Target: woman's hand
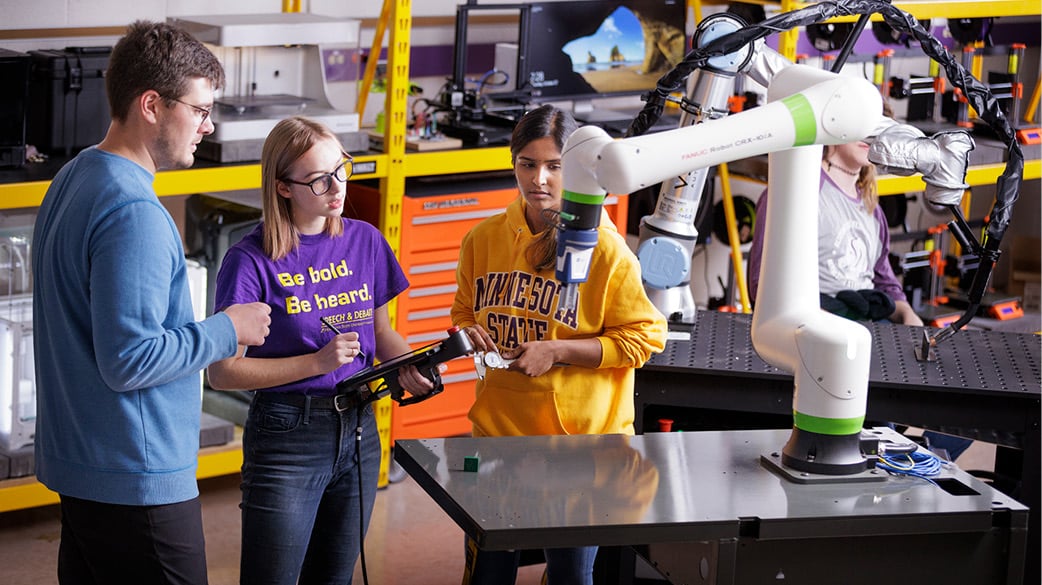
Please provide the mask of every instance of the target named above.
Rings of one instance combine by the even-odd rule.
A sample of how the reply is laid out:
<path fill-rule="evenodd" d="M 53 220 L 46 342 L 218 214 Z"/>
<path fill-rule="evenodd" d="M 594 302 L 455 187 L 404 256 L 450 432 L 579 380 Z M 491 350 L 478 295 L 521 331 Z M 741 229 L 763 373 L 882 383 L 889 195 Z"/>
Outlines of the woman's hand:
<path fill-rule="evenodd" d="M 923 326 L 924 324 L 920 317 L 916 313 L 909 303 L 905 301 L 895 301 L 895 310 L 888 319 L 892 322 L 911 326 Z"/>
<path fill-rule="evenodd" d="M 501 352 L 503 358 L 515 360 L 509 365 L 508 370 L 519 372 L 531 377 L 539 376 L 546 373 L 559 361 L 555 349 L 555 341 L 534 341 L 526 342 L 515 348 Z"/>
<path fill-rule="evenodd" d="M 337 335 L 322 348 L 313 354 L 316 360 L 321 374 L 325 374 L 353 361 L 360 354 L 360 345 L 357 332 L 352 331 Z"/>
<path fill-rule="evenodd" d="M 423 376 L 415 366 L 411 365 L 407 365 L 399 368 L 398 380 L 399 384 L 407 391 L 414 396 L 424 396 L 428 394 L 433 390 L 435 386 L 434 382 Z M 447 369 L 447 365 L 443 363 L 438 365 L 438 369 L 439 373 L 444 373 Z"/>
<path fill-rule="evenodd" d="M 470 340 L 476 352 L 488 352 L 497 351 L 496 345 L 487 331 L 481 326 L 477 324 L 465 327 L 464 326 L 463 330 Z"/>
<path fill-rule="evenodd" d="M 562 340 L 558 339 L 525 342 L 515 348 L 501 352 L 502 357 L 513 361 L 508 369 L 533 377 L 545 374 L 553 367 L 566 365 L 593 368 L 600 367 L 602 355 L 601 342 L 596 338 Z"/>

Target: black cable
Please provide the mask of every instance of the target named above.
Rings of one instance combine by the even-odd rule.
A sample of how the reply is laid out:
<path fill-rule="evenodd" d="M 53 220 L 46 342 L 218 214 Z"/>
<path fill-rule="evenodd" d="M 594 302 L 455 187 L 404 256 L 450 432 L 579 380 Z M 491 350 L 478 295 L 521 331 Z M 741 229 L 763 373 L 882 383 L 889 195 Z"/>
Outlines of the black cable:
<path fill-rule="evenodd" d="M 832 66 L 831 71 L 838 74 L 848 58 L 869 20 L 869 14 L 862 14 L 859 17 L 852 30 L 843 44 L 837 57 Z"/>
<path fill-rule="evenodd" d="M 365 506 L 364 499 L 361 446 L 362 434 L 363 429 L 362 424 L 362 416 L 364 408 L 364 403 L 358 406 L 356 410 L 356 426 L 355 447 L 357 479 L 359 494 L 359 535 L 360 557 L 363 581 L 363 585 L 368 585 L 367 568 L 365 558 L 365 535 L 366 537 L 364 511 Z"/>
<path fill-rule="evenodd" d="M 360 549 L 359 551 L 363 581 L 363 585 L 368 585 L 367 567 L 365 557 L 365 536 L 366 538 L 364 511 L 365 506 L 364 499 L 364 489 L 362 469 L 362 463 L 361 444 L 363 431 L 362 418 L 365 406 L 370 402 L 361 402 L 356 409 L 356 425 L 355 448 L 358 490 L 359 492 L 359 531 L 360 539 L 359 543 Z M 381 390 L 386 387 L 386 382 L 380 385 Z"/>

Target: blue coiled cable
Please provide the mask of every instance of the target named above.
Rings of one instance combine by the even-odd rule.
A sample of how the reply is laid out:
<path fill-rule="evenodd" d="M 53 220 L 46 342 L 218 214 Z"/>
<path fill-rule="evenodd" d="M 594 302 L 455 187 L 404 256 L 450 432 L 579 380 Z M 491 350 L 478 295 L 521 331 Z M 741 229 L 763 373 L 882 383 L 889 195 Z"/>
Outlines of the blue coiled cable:
<path fill-rule="evenodd" d="M 931 478 L 940 474 L 943 464 L 942 459 L 934 454 L 920 449 L 913 452 L 892 455 L 880 454 L 877 466 L 893 474 L 901 474 L 921 478 L 934 483 Z"/>

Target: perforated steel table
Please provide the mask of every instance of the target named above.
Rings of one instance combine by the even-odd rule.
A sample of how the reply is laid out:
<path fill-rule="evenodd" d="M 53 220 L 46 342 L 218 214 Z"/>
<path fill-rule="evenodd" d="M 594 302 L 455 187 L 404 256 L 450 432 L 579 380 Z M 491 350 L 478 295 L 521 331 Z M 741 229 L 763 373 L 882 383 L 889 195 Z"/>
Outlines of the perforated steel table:
<path fill-rule="evenodd" d="M 868 420 L 889 421 L 946 432 L 998 444 L 996 472 L 1020 479 L 1019 500 L 1031 507 L 1029 550 L 1040 550 L 1040 466 L 1042 462 L 1040 443 L 1040 377 L 1040 338 L 1036 335 L 965 329 L 936 348 L 936 362 L 918 362 L 913 351 L 921 339 L 922 328 L 876 323 L 867 325 L 872 334 L 874 352 L 871 365 L 867 409 Z M 636 375 L 636 423 L 639 433 L 670 408 L 680 407 L 713 413 L 696 417 L 698 428 L 733 428 L 747 423 L 746 417 L 763 414 L 792 417 L 793 377 L 763 362 L 753 349 L 750 336 L 751 315 L 700 311 L 690 341 L 668 341 L 665 351 L 654 356 Z M 1025 583 L 1040 583 L 1037 554 L 1028 567 Z"/>
<path fill-rule="evenodd" d="M 760 459 L 774 457 L 789 435 L 787 429 L 648 434 L 635 436 L 603 435 L 429 439 L 396 441 L 395 459 L 481 548 L 496 550 L 593 545 L 634 546 L 673 583 L 842 583 L 846 585 L 876 585 L 887 570 L 899 566 L 901 581 L 955 585 L 1020 584 L 1023 575 L 1027 508 L 952 465 L 943 469 L 934 483 L 917 478 L 889 476 L 877 470 L 871 479 L 849 483 L 803 484 L 782 477 Z M 894 431 L 884 428 L 874 431 L 886 440 L 907 441 Z M 476 472 L 463 471 L 462 462 L 472 456 L 480 461 Z M 628 576 L 616 571 L 608 582 L 626 582 Z"/>

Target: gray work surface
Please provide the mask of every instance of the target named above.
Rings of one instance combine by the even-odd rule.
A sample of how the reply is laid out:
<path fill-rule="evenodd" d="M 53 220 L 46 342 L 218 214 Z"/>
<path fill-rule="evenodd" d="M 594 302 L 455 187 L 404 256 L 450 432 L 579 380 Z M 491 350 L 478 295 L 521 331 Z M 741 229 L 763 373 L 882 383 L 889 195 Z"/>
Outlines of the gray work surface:
<path fill-rule="evenodd" d="M 913 351 L 922 334 L 923 328 L 883 323 L 868 323 L 874 342 L 867 401 L 867 418 L 873 421 L 887 421 L 940 431 L 998 444 L 995 473 L 1016 483 L 1017 498 L 1032 508 L 1028 548 L 1037 551 L 1040 544 L 1040 467 L 1042 460 L 1040 357 L 1042 343 L 1038 335 L 965 329 L 936 347 L 937 361 L 918 362 Z M 678 423 L 685 412 L 705 430 L 739 428 L 754 415 L 792 416 L 793 377 L 765 363 L 753 349 L 750 337 L 751 315 L 699 311 L 690 341 L 669 341 L 662 353 L 653 356 L 635 375 L 636 430 L 652 429 L 657 418 L 676 418 Z M 1040 565 L 1036 554 L 1028 567 L 1024 583 L 1039 584 Z"/>
<path fill-rule="evenodd" d="M 966 560 L 950 559 L 959 572 L 993 582 L 1018 582 L 1022 574 L 1027 508 L 952 465 L 945 466 L 937 484 L 918 478 L 891 476 L 876 469 L 871 481 L 810 485 L 792 482 L 761 463 L 761 454 L 769 458 L 780 450 L 791 432 L 784 429 L 650 434 L 634 436 L 597 435 L 399 440 L 394 447 L 395 459 L 471 538 L 485 549 L 494 550 L 595 545 L 648 545 L 702 542 L 745 543 L 745 549 L 767 551 L 769 542 L 788 548 L 794 542 L 838 541 L 867 562 L 877 564 L 883 551 L 859 548 L 879 546 L 880 540 L 893 539 L 904 547 L 937 542 L 957 556 L 965 545 L 981 568 L 962 566 Z M 720 574 L 730 572 L 740 556 L 713 560 Z M 894 443 L 907 441 L 893 430 L 882 428 L 873 431 Z M 464 457 L 478 457 L 478 471 L 463 471 Z M 823 569 L 840 560 L 818 560 Z M 946 541 L 960 534 L 958 543 Z"/>
<path fill-rule="evenodd" d="M 945 431 L 1038 454 L 1039 405 L 1042 394 L 1042 345 L 1037 335 L 979 330 L 964 330 L 935 347 L 937 361 L 919 362 L 913 352 L 922 339 L 923 328 L 885 323 L 865 323 L 872 335 L 873 352 L 870 370 L 867 415 L 869 420 L 894 422 Z M 764 362 L 752 346 L 750 331 L 752 315 L 699 311 L 690 340 L 669 340 L 663 352 L 654 355 L 636 374 L 637 431 L 645 430 L 642 410 L 652 404 L 792 415 L 793 376 Z"/>

